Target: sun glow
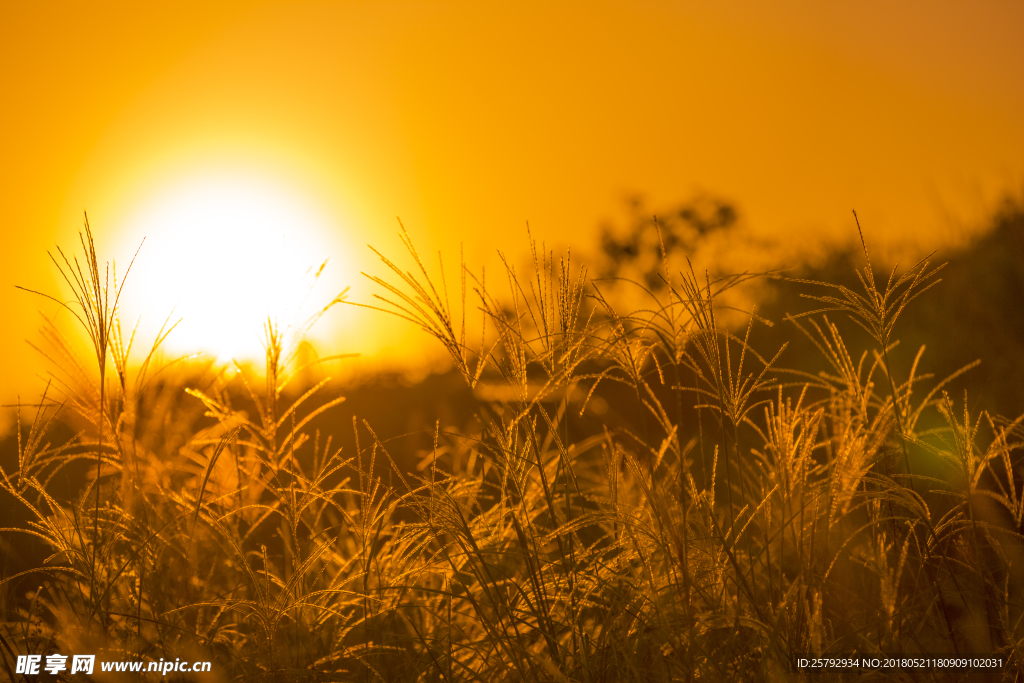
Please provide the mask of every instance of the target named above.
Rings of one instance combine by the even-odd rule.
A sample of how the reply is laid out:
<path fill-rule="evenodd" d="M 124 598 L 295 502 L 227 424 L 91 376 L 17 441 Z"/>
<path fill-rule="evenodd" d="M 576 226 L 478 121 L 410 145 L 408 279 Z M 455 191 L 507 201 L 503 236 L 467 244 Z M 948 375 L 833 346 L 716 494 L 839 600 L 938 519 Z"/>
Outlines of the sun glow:
<path fill-rule="evenodd" d="M 309 199 L 267 176 L 234 171 L 197 174 L 167 185 L 141 202 L 121 228 L 120 254 L 132 253 L 142 244 L 128 278 L 121 301 L 123 324 L 133 324 L 138 317 L 142 340 L 153 338 L 165 320 L 182 320 L 164 346 L 174 353 L 205 352 L 224 362 L 231 360 L 257 360 L 263 356 L 263 326 L 269 317 L 283 326 L 299 325 L 340 292 L 344 257 L 339 238 L 340 228 Z M 318 280 L 313 277 L 325 259 L 330 263 Z"/>

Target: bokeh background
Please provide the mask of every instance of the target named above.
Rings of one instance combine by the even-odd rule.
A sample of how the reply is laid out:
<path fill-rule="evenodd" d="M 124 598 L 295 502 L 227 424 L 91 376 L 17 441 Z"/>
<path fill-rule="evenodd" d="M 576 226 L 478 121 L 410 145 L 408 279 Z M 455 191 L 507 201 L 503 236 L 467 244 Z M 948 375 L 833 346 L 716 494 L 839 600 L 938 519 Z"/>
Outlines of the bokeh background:
<path fill-rule="evenodd" d="M 5 2 L 0 7 L 0 150 L 0 204 L 3 208 L 0 272 L 4 403 L 39 390 L 42 365 L 26 341 L 55 306 L 14 288 L 16 284 L 48 292 L 60 291 L 47 249 L 73 247 L 87 209 L 102 257 L 116 258 L 119 275 L 146 236 L 124 300 L 126 317 L 141 316 L 140 337 L 152 336 L 176 303 L 184 322 L 167 343 L 174 353 L 258 354 L 259 311 L 242 306 L 250 324 L 220 314 L 285 288 L 269 273 L 330 261 L 314 298 L 325 302 L 346 285 L 357 302 L 371 299 L 358 271 L 375 268 L 368 243 L 395 254 L 398 215 L 427 254 L 441 248 L 455 262 L 462 242 L 468 261 L 494 263 L 493 249 L 525 247 L 525 224 L 550 243 L 596 254 L 601 223 L 629 223 L 630 199 L 641 195 L 652 211 L 707 193 L 735 205 L 747 245 L 770 243 L 777 263 L 812 261 L 856 237 L 850 209 L 856 208 L 880 258 L 903 258 L 934 249 L 969 246 L 986 229 L 1003 196 L 1019 196 L 1024 183 L 1024 6 L 1015 0 L 822 3 L 800 0 L 779 2 L 481 3 L 455 2 Z M 315 342 L 326 353 L 360 352 L 356 367 L 430 367 L 435 351 L 419 333 L 366 311 L 339 307 L 317 327 Z M 737 244 L 730 256 L 739 264 L 753 252 L 763 263 L 764 252 Z M 277 266 L 259 245 L 287 241 Z M 204 209 L 203 191 L 232 200 Z"/>

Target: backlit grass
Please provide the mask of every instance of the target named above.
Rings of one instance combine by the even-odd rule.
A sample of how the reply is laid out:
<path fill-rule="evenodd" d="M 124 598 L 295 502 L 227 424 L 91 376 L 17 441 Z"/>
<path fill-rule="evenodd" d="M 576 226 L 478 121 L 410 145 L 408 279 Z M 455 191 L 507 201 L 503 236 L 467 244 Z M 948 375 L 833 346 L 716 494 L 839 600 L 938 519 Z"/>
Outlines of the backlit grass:
<path fill-rule="evenodd" d="M 859 289 L 805 281 L 808 314 L 774 323 L 813 343 L 820 357 L 787 364 L 785 348 L 759 349 L 760 320 L 754 311 L 739 331 L 722 326 L 719 296 L 744 278 L 714 280 L 694 267 L 662 273 L 636 310 L 620 310 L 584 267 L 532 244 L 533 269 L 487 274 L 426 264 L 407 237 L 409 271 L 382 256 L 378 309 L 403 317 L 440 341 L 475 398 L 473 420 L 428 429 L 426 450 L 403 451 L 403 442 L 358 419 L 341 426 L 333 416 L 342 400 L 327 379 L 312 384 L 297 358 L 302 331 L 267 321 L 265 370 L 230 372 L 184 364 L 158 369 L 152 351 L 133 362 L 133 337 L 118 320 L 119 280 L 99 263 L 86 227 L 80 257 L 56 260 L 74 296 L 69 306 L 93 343 L 87 362 L 52 324 L 39 345 L 59 369 L 39 405 L 20 407 L 17 467 L 0 473 L 0 486 L 29 521 L 3 531 L 6 548 L 46 547 L 45 562 L 3 577 L 1 668 L 13 679 L 16 654 L 105 652 L 111 658 L 213 660 L 213 671 L 196 680 L 528 681 L 830 680 L 791 668 L 794 653 L 991 654 L 1006 662 L 989 680 L 1017 680 L 1024 653 L 1021 422 L 971 411 L 969 398 L 947 394 L 948 383 L 925 376 L 926 354 L 904 368 L 891 363 L 902 311 L 937 281 L 938 270 L 925 259 L 904 272 L 876 273 L 864 245 Z M 870 348 L 851 349 L 836 323 L 851 318 L 874 340 Z M 890 671 L 878 680 L 959 680 L 960 673 Z M 73 425 L 72 438 L 53 437 L 59 425 Z M 337 446 L 343 428 L 351 446 Z"/>

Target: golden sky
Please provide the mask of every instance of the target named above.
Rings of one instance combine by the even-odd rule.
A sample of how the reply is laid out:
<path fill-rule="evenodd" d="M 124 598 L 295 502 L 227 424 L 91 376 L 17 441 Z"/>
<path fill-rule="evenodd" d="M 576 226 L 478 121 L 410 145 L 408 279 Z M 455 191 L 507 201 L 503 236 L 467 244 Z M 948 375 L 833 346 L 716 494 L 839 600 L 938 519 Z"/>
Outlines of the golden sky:
<path fill-rule="evenodd" d="M 120 272 L 144 235 L 131 313 L 157 326 L 186 289 L 220 306 L 192 316 L 197 323 L 178 344 L 184 348 L 235 302 L 270 282 L 257 247 L 281 237 L 287 267 L 330 257 L 323 295 L 351 283 L 355 299 L 368 300 L 358 270 L 379 270 L 365 243 L 396 253 L 397 214 L 427 252 L 442 247 L 455 262 L 461 240 L 470 259 L 501 246 L 512 252 L 524 242 L 524 222 L 550 241 L 585 246 L 601 219 L 618 216 L 624 195 L 642 191 L 657 208 L 704 190 L 735 200 L 749 229 L 802 244 L 849 234 L 851 207 L 882 246 L 930 245 L 961 238 L 1003 192 L 1021 190 L 1024 173 L 1024 5 L 1016 0 L 825 3 L 806 0 L 767 2 L 312 2 L 7 2 L 0 4 L 0 129 L 3 247 L 0 251 L 0 305 L 5 399 L 15 390 L 34 395 L 40 366 L 23 340 L 36 336 L 37 310 L 54 311 L 13 285 L 58 291 L 46 249 L 72 245 L 86 209 L 104 255 L 117 257 Z M 409 355 L 410 338 L 352 308 L 323 327 L 327 352 Z M 213 237 L 203 220 L 248 205 L 272 221 L 229 239 Z M 217 263 L 231 263 L 231 280 L 216 280 Z M 211 353 L 246 353 L 247 346 L 232 343 Z M 289 224 L 285 237 L 271 234 L 282 221 Z"/>

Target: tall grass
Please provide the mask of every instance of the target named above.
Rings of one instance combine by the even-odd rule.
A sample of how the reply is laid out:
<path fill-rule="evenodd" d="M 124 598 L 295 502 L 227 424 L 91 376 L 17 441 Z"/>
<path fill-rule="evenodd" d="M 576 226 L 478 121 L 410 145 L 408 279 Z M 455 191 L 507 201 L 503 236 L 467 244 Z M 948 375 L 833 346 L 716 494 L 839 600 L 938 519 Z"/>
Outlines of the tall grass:
<path fill-rule="evenodd" d="M 455 278 L 427 265 L 402 229 L 413 270 L 385 258 L 378 309 L 401 316 L 439 340 L 477 399 L 476 419 L 468 425 L 437 425 L 417 468 L 370 424 L 353 419 L 350 453 L 319 431 L 343 398 L 329 394 L 329 380 L 298 388 L 297 335 L 268 320 L 265 371 L 150 371 L 154 351 L 135 369 L 117 314 L 116 285 L 103 276 L 87 227 L 82 240 L 86 265 L 63 258 L 77 314 L 97 351 L 91 367 L 80 361 L 56 327 L 45 332 L 56 366 L 55 383 L 30 420 L 19 412 L 18 468 L 0 472 L 0 488 L 30 515 L 28 524 L 3 533 L 32 537 L 51 552 L 44 564 L 2 579 L 5 588 L 38 586 L 27 598 L 7 600 L 0 632 L 1 667 L 13 678 L 16 654 L 104 652 L 111 659 L 212 659 L 214 680 L 555 681 L 809 680 L 790 665 L 794 653 L 994 653 L 1006 663 L 991 679 L 1018 680 L 1022 662 L 1022 421 L 974 413 L 921 372 L 921 353 L 908 369 L 890 364 L 898 315 L 937 278 L 926 260 L 879 288 L 864 245 L 863 292 L 807 282 L 821 309 L 780 323 L 813 341 L 822 356 L 820 373 L 786 370 L 784 349 L 756 350 L 760 320 L 752 311 L 746 331 L 722 327 L 719 296 L 742 279 L 663 271 L 657 290 L 636 284 L 650 305 L 622 312 L 585 270 L 531 242 L 532 267 L 521 273 L 504 254 L 500 290 L 461 262 Z M 851 350 L 828 313 L 848 316 L 871 333 L 874 348 Z M 51 445 L 45 435 L 60 419 L 80 426 L 74 439 Z M 55 493 L 61 480 L 78 482 L 63 499 Z M 908 672 L 877 675 L 906 681 Z"/>

